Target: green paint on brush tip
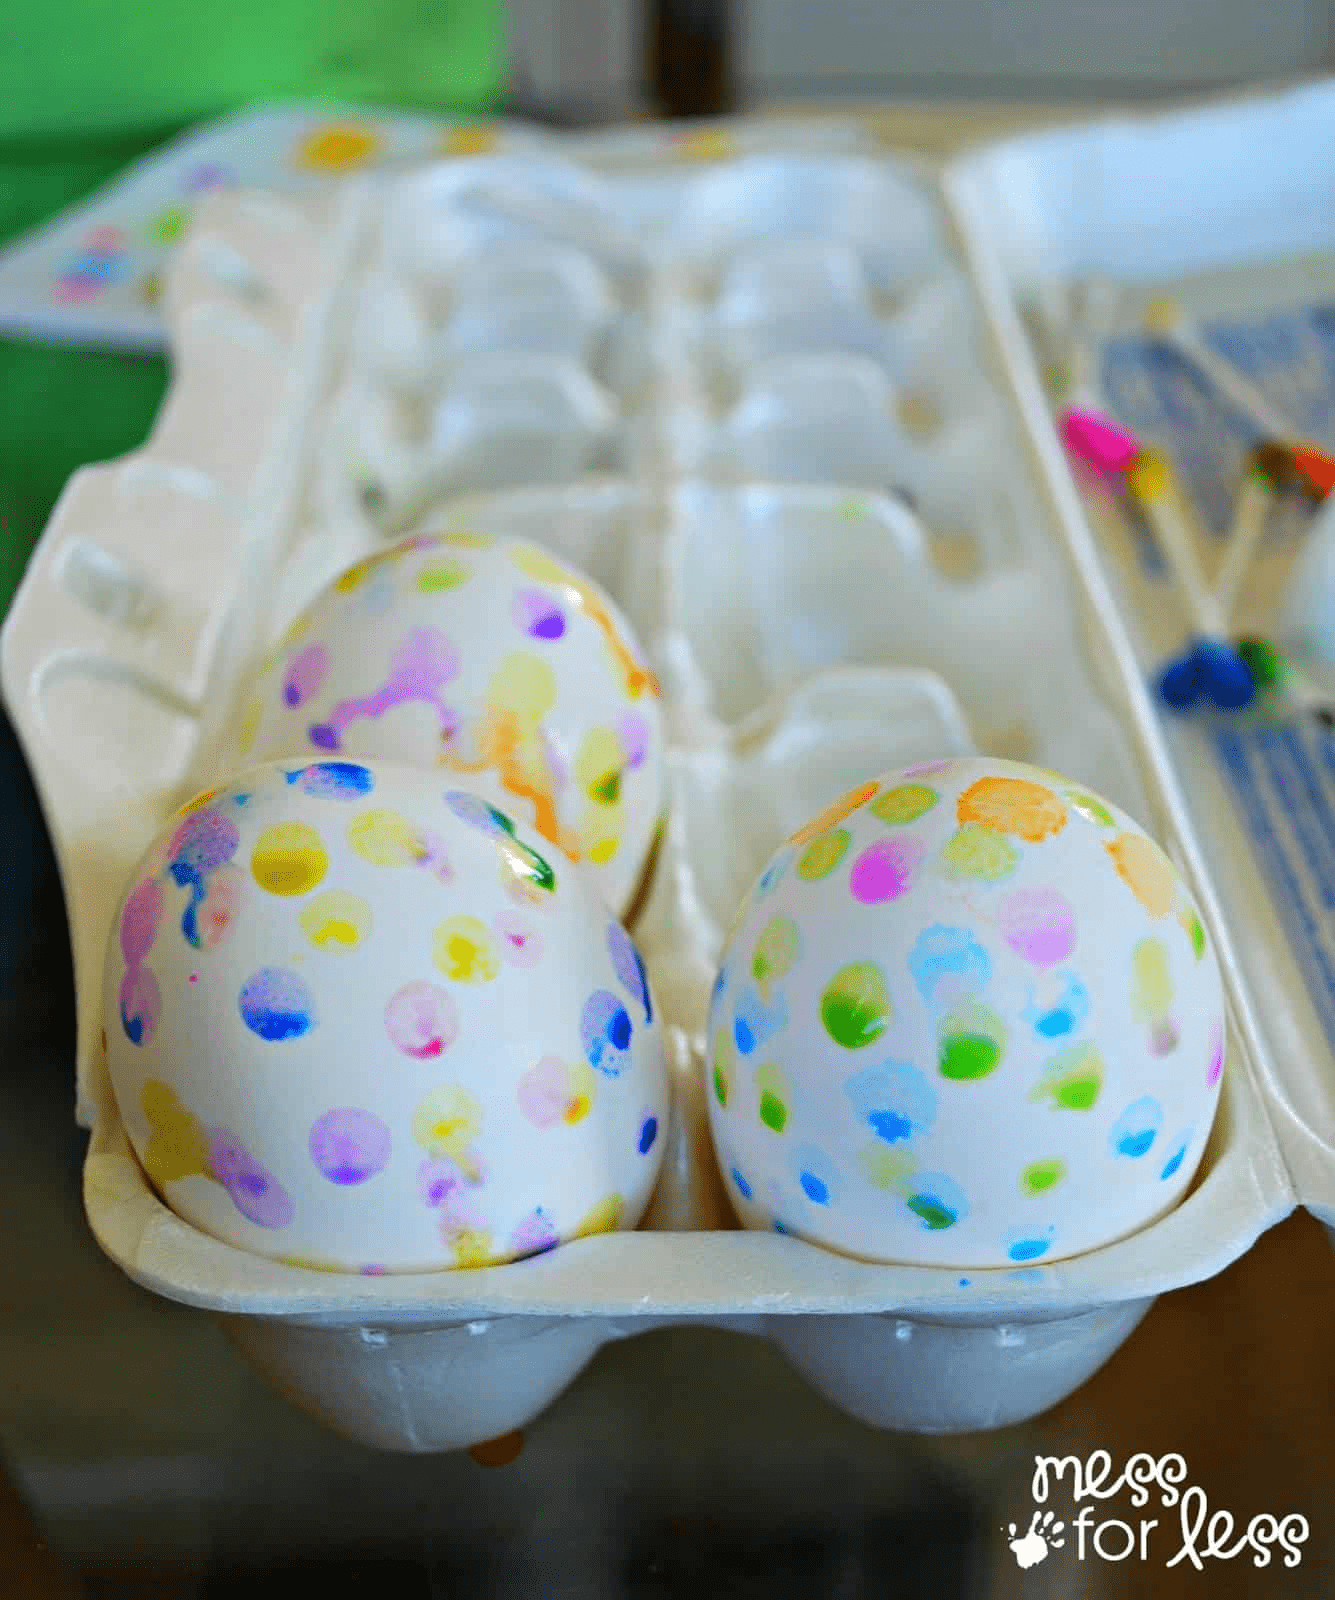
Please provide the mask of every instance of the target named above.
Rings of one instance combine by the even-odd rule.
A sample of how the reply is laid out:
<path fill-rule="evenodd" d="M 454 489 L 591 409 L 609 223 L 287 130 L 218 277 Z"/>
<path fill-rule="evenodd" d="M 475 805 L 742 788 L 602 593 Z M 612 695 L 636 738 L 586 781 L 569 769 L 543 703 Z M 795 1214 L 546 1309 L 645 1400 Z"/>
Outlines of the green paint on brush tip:
<path fill-rule="evenodd" d="M 1260 688 L 1282 688 L 1293 681 L 1293 671 L 1283 654 L 1270 642 L 1260 637 L 1252 636 L 1238 641 L 1238 652 Z"/>
<path fill-rule="evenodd" d="M 820 1005 L 821 1018 L 827 1032 L 834 1042 L 848 1049 L 861 1049 L 875 1042 L 884 1032 L 891 1017 L 891 1003 L 884 975 L 876 962 L 864 961 L 849 964 L 837 971 L 823 993 Z"/>

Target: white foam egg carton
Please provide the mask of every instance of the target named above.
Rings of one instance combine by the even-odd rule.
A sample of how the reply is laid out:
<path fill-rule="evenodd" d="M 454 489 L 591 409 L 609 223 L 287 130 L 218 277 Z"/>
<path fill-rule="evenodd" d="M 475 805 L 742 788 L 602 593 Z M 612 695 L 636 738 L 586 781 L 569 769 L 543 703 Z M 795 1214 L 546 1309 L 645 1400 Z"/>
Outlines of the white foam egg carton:
<path fill-rule="evenodd" d="M 1231 302 L 1262 317 L 1276 305 L 1329 305 L 1335 278 L 1335 81 L 1326 81 L 1155 115 L 1123 117 L 1005 141 L 964 156 L 948 175 L 947 186 L 971 271 L 1001 349 L 1066 542 L 1093 582 L 1119 593 L 1114 561 L 1083 500 L 1059 439 L 1024 316 L 1083 282 L 1117 285 L 1124 296 L 1190 292 L 1191 284 L 1232 282 Z M 1330 899 L 1317 892 L 1316 924 L 1295 935 L 1262 868 L 1266 824 L 1242 820 L 1221 774 L 1208 719 L 1169 717 L 1163 731 L 1228 927 L 1238 1023 L 1258 1072 L 1299 1201 L 1323 1222 L 1335 1244 L 1335 1027 L 1316 990 L 1335 991 L 1328 961 L 1335 929 Z M 1331 558 L 1335 502 L 1328 501 L 1286 577 L 1290 599 L 1252 624 L 1290 648 L 1294 617 L 1329 628 L 1335 611 Z M 1150 618 L 1132 615 L 1139 638 L 1162 653 L 1185 636 L 1180 612 L 1174 635 L 1155 634 Z M 1297 857 L 1303 878 L 1313 860 L 1313 842 L 1299 831 Z M 1310 887 L 1290 879 L 1277 895 L 1301 903 Z M 1333 378 L 1328 364 L 1305 378 L 1327 394 Z M 1332 843 L 1328 824 L 1316 852 Z"/>
<path fill-rule="evenodd" d="M 1084 1381 L 1130 1335 L 1157 1295 L 1221 1271 L 1294 1205 L 1293 1191 L 1261 1096 L 1251 1029 L 1235 1025 L 1219 1115 L 1197 1182 L 1179 1208 L 1128 1239 L 1060 1263 L 981 1273 L 864 1263 L 736 1225 L 714 1167 L 703 1097 L 704 1018 L 725 927 L 772 848 L 835 795 L 884 768 L 975 749 L 1051 764 L 1112 797 L 1162 839 L 1188 875 L 1218 942 L 1219 915 L 1135 669 L 1097 571 L 1061 543 L 933 175 L 883 151 L 767 153 L 752 134 L 750 153 L 708 165 L 595 159 L 582 149 L 456 162 L 295 198 L 250 191 L 211 197 L 176 261 L 167 296 L 175 379 L 149 442 L 132 457 L 77 473 L 46 530 L 3 633 L 3 690 L 38 781 L 70 909 L 78 1011 L 78 1115 L 91 1134 L 84 1179 L 87 1214 L 102 1248 L 141 1286 L 217 1315 L 246 1356 L 283 1391 L 338 1431 L 393 1450 L 443 1450 L 499 1435 L 530 1420 L 611 1340 L 674 1324 L 706 1324 L 771 1339 L 833 1403 L 878 1426 L 949 1432 L 999 1426 L 1046 1409 Z M 632 617 L 664 683 L 671 730 L 672 815 L 635 927 L 665 1019 L 675 1098 L 663 1178 L 642 1229 L 581 1240 L 521 1264 L 419 1276 L 353 1277 L 297 1269 L 237 1251 L 185 1224 L 159 1201 L 133 1156 L 104 1069 L 99 987 L 104 945 L 124 877 L 175 804 L 215 778 L 240 676 L 330 575 L 397 533 L 443 522 L 541 540 L 600 579 Z"/>

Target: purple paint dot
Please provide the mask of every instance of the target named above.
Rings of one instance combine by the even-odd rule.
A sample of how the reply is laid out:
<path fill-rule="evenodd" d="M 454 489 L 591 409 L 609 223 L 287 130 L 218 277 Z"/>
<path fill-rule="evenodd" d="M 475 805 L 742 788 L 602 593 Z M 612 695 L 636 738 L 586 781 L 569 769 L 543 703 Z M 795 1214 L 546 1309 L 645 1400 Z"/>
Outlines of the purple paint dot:
<path fill-rule="evenodd" d="M 513 614 L 516 625 L 529 636 L 549 642 L 561 638 L 566 630 L 566 619 L 561 607 L 550 595 L 535 589 L 522 589 L 516 593 L 513 604 Z"/>
<path fill-rule="evenodd" d="M 299 975 L 289 970 L 276 968 L 261 968 L 242 985 L 238 1003 L 242 1019 L 249 1030 L 268 1042 L 278 1042 L 302 1037 L 315 1026 L 316 1019 L 313 1001 L 307 986 Z"/>
<path fill-rule="evenodd" d="M 627 770 L 634 770 L 642 765 L 648 753 L 650 742 L 650 730 L 647 720 L 636 711 L 624 711 L 618 721 L 618 731 Z"/>
<path fill-rule="evenodd" d="M 340 749 L 339 733 L 331 726 L 327 724 L 315 724 L 308 729 L 308 737 L 312 745 L 318 748 L 334 751 Z"/>
<path fill-rule="evenodd" d="M 618 1077 L 625 1067 L 633 1030 L 629 1015 L 616 997 L 607 991 L 601 990 L 591 995 L 582 1008 L 580 1023 L 581 1038 L 587 1060 L 594 1069 L 610 1077 Z"/>
<path fill-rule="evenodd" d="M 391 1150 L 391 1134 L 387 1125 L 369 1111 L 353 1108 L 339 1108 L 327 1112 L 314 1123 L 309 1136 L 309 1149 L 313 1162 L 325 1178 L 337 1185 L 350 1186 L 362 1183 L 384 1170 L 389 1161 Z"/>
<path fill-rule="evenodd" d="M 618 979 L 628 992 L 644 1009 L 646 1023 L 652 1022 L 652 1007 L 645 970 L 637 949 L 630 937 L 619 923 L 610 921 L 607 931 L 608 950 Z"/>
<path fill-rule="evenodd" d="M 168 846 L 169 865 L 178 886 L 198 880 L 230 861 L 237 851 L 240 841 L 239 831 L 231 821 L 219 812 L 206 808 L 189 814 L 178 827 Z"/>
<path fill-rule="evenodd" d="M 291 660 L 284 675 L 282 691 L 285 706 L 295 708 L 307 703 L 318 694 L 325 680 L 330 662 L 329 649 L 323 644 L 314 644 L 302 650 Z"/>
<path fill-rule="evenodd" d="M 1000 909 L 1000 929 L 1007 945 L 1024 960 L 1043 968 L 1050 967 L 1069 958 L 1076 945 L 1076 922 L 1073 907 L 1059 890 L 1049 887 L 1015 889 L 1006 896 Z"/>
<path fill-rule="evenodd" d="M 122 1028 L 129 1041 L 138 1046 L 148 1044 L 161 1018 L 161 997 L 156 977 L 149 969 L 136 967 L 127 971 L 123 977 L 119 997 Z"/>
<path fill-rule="evenodd" d="M 359 1269 L 360 1275 L 369 1276 L 381 1276 L 388 1275 L 388 1268 L 381 1264 L 366 1264 Z"/>
<path fill-rule="evenodd" d="M 197 984 L 199 975 L 192 972 L 189 976 L 188 981 L 192 984 Z"/>
<path fill-rule="evenodd" d="M 127 899 L 122 914 L 119 939 L 126 964 L 137 966 L 146 959 L 154 942 L 163 911 L 164 897 L 161 883 L 154 878 L 140 883 Z"/>
<path fill-rule="evenodd" d="M 910 888 L 913 871 L 924 853 L 921 845 L 912 835 L 878 840 L 860 854 L 853 866 L 850 877 L 850 888 L 855 900 L 866 905 L 884 904 L 898 899 Z"/>
<path fill-rule="evenodd" d="M 273 1229 L 285 1227 L 291 1222 L 294 1210 L 290 1195 L 274 1176 L 259 1164 L 235 1135 L 224 1129 L 209 1130 L 211 1172 L 228 1192 L 237 1210 L 258 1226 Z"/>

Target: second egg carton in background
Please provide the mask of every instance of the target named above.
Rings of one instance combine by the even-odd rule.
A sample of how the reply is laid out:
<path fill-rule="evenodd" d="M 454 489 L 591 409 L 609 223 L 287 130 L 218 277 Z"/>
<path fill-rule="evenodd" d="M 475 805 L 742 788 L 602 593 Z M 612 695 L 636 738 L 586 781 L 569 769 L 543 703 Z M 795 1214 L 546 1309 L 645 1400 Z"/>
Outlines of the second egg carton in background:
<path fill-rule="evenodd" d="M 167 293 L 176 378 L 150 442 L 131 458 L 76 475 L 46 532 L 4 633 L 4 684 L 57 846 L 75 946 L 81 1120 L 92 1130 L 84 1192 L 100 1244 L 140 1284 L 216 1313 L 259 1369 L 336 1428 L 387 1448 L 442 1449 L 498 1435 L 534 1416 L 609 1339 L 687 1320 L 766 1334 L 836 1403 L 874 1423 L 939 1431 L 992 1426 L 1032 1414 L 1069 1393 L 1127 1337 L 1157 1294 L 1222 1270 L 1295 1203 L 1239 1029 L 1202 1174 L 1182 1206 L 1127 1240 L 1064 1262 L 990 1273 L 867 1264 L 735 1225 L 715 1170 L 703 1098 L 704 1017 L 724 928 L 772 849 L 833 797 L 878 771 L 976 748 L 1061 769 L 1120 803 L 1164 841 L 1192 882 L 1231 977 L 1230 950 L 1124 638 L 1096 572 L 1072 566 L 1056 535 L 932 174 L 886 153 L 753 153 L 702 168 L 625 158 L 603 137 L 596 160 L 508 154 L 359 182 L 321 198 L 237 191 L 208 201 L 177 261 Z M 315 1274 L 236 1251 L 186 1226 L 157 1200 L 129 1149 L 101 1059 L 99 985 L 104 944 L 124 877 L 176 804 L 217 777 L 243 676 L 327 579 L 396 535 L 445 525 L 536 539 L 597 577 L 630 614 L 663 682 L 670 730 L 671 818 L 635 928 L 667 1026 L 675 1099 L 663 1180 L 642 1230 L 578 1241 L 532 1261 L 469 1272 L 371 1279 Z"/>

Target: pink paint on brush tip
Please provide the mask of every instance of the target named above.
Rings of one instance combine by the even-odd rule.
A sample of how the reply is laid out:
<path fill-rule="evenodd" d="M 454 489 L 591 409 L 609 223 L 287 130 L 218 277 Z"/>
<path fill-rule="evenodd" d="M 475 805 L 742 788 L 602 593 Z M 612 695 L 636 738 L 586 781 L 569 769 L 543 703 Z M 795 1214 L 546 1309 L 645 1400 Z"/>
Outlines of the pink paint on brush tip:
<path fill-rule="evenodd" d="M 1068 450 L 1078 459 L 1104 476 L 1119 477 L 1123 475 L 1141 451 L 1141 444 L 1133 433 L 1114 420 L 1100 413 L 1085 410 L 1072 409 L 1063 413 L 1059 420 L 1059 431 Z"/>

